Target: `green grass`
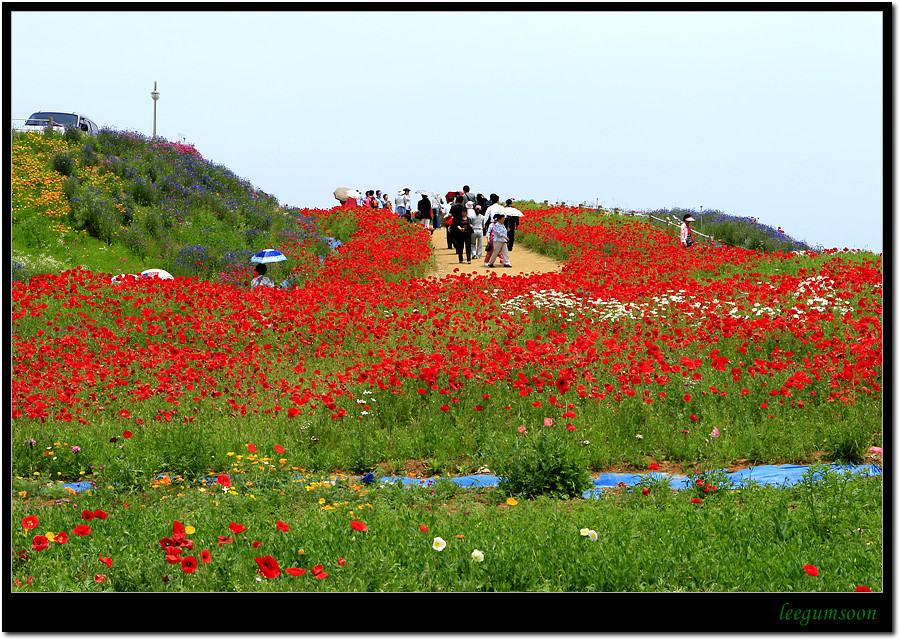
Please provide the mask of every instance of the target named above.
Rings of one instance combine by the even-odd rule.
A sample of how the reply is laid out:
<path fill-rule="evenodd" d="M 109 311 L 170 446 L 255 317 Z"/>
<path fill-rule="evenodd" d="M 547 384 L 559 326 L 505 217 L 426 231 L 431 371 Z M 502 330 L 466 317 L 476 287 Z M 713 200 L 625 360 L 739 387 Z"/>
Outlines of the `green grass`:
<path fill-rule="evenodd" d="M 461 489 L 449 481 L 439 481 L 431 487 L 402 489 L 399 484 L 366 489 L 342 479 L 304 477 L 305 483 L 293 481 L 299 472 L 283 469 L 253 474 L 229 492 L 176 478 L 171 484 L 135 491 L 99 486 L 87 494 L 68 495 L 34 480 L 14 480 L 13 491 L 27 491 L 27 498 L 14 501 L 13 521 L 36 514 L 41 523 L 27 534 L 18 525 L 13 549 L 30 548 L 31 534 L 71 530 L 84 510 L 104 509 L 110 517 L 88 521 L 93 533 L 83 538 L 69 534 L 69 541 L 13 562 L 13 577 L 24 583 L 28 575 L 37 577 L 29 591 L 411 591 L 850 591 L 860 584 L 881 590 L 881 478 L 846 481 L 832 474 L 785 489 L 757 486 L 720 494 L 694 505 L 687 491 L 609 492 L 594 500 L 561 501 L 545 498 L 508 504 L 500 490 L 480 491 Z M 171 536 L 174 519 L 193 528 L 193 555 L 209 549 L 213 560 L 190 575 L 166 561 L 159 539 Z M 255 557 L 274 556 L 281 568 L 323 566 L 329 577 L 318 581 L 310 574 L 257 581 Z M 228 530 L 232 520 L 248 528 L 237 535 Z M 431 548 L 436 536 L 448 542 L 442 552 Z M 802 568 L 813 563 L 821 573 L 812 578 Z M 368 531 L 351 530 L 350 521 L 363 521 Z M 110 569 L 99 563 L 98 556 L 114 558 Z M 595 530 L 597 541 L 581 534 L 582 529 Z M 485 555 L 482 563 L 472 559 L 476 548 Z M 278 519 L 291 527 L 286 533 L 275 526 Z M 108 575 L 105 583 L 93 582 L 97 573 Z M 219 547 L 218 535 L 235 540 Z"/>

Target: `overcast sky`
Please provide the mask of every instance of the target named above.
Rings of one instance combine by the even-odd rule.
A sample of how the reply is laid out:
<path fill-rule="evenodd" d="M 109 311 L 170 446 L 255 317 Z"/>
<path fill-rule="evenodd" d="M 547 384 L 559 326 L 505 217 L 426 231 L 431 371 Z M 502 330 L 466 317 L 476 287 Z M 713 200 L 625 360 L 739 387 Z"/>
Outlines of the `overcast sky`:
<path fill-rule="evenodd" d="M 754 217 L 813 245 L 883 250 L 884 132 L 883 13 L 856 11 L 739 12 L 723 11 L 648 12 L 635 5 L 636 11 L 312 12 L 223 11 L 197 12 L 12 12 L 9 57 L 11 118 L 23 118 L 38 110 L 81 111 L 101 126 L 153 134 L 153 81 L 158 82 L 157 135 L 194 144 L 205 158 L 225 166 L 288 206 L 331 207 L 335 187 L 387 190 L 392 196 L 402 187 L 446 192 L 463 186 L 508 198 L 594 203 L 634 210 L 677 207 L 717 209 L 732 215 Z"/>

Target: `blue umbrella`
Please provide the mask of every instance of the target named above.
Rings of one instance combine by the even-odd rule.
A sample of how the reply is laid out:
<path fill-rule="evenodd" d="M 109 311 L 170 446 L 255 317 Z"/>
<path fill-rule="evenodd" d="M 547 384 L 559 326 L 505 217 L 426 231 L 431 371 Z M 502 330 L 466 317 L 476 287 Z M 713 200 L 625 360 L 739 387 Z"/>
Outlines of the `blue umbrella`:
<path fill-rule="evenodd" d="M 286 261 L 287 257 L 279 251 L 274 249 L 265 249 L 252 256 L 250 260 L 251 263 L 271 263 L 275 262 Z"/>

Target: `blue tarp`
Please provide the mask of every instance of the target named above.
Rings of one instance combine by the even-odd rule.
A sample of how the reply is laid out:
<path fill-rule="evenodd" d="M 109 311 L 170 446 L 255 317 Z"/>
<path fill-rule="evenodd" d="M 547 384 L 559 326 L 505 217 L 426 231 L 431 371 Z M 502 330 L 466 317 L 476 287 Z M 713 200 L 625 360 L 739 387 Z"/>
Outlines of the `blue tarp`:
<path fill-rule="evenodd" d="M 744 486 L 750 481 L 763 485 L 778 486 L 790 486 L 797 483 L 810 467 L 802 465 L 762 465 L 727 474 L 728 479 L 738 487 Z M 491 475 L 469 475 L 457 477 L 419 479 L 383 476 L 377 481 L 390 484 L 399 482 L 405 486 L 431 486 L 438 480 L 450 480 L 464 488 L 480 488 L 496 486 L 501 478 Z M 582 493 L 584 498 L 592 498 L 602 493 L 603 488 L 613 488 L 624 482 L 626 489 L 634 486 L 646 476 L 633 473 L 604 473 L 593 480 L 593 488 Z M 865 476 L 881 475 L 880 469 L 874 465 L 844 465 L 830 464 L 829 467 L 844 473 Z M 651 471 L 647 476 L 657 479 L 669 478 L 671 488 L 679 490 L 690 487 L 692 481 L 685 476 L 671 475 Z"/>
<path fill-rule="evenodd" d="M 727 478 L 738 488 L 745 486 L 750 482 L 772 486 L 791 486 L 797 483 L 810 467 L 803 465 L 761 465 L 726 474 Z M 598 496 L 604 488 L 614 488 L 623 482 L 626 488 L 633 487 L 646 477 L 660 479 L 669 478 L 670 488 L 678 490 L 688 488 L 691 484 L 691 480 L 685 476 L 664 474 L 659 472 L 651 472 L 647 474 L 625 473 L 604 473 L 593 480 L 593 488 L 584 492 L 582 497 L 590 499 Z M 427 487 L 440 480 L 449 480 L 464 488 L 487 488 L 497 486 L 500 480 L 498 476 L 482 474 L 454 477 L 437 477 L 418 479 L 406 477 L 384 476 L 377 479 L 377 483 Z M 834 463 L 826 466 L 836 471 L 849 475 L 869 476 L 882 475 L 881 470 L 875 465 L 841 465 Z M 86 490 L 94 485 L 89 482 L 77 482 L 63 485 L 76 491 Z M 217 483 L 217 476 L 208 476 L 199 480 L 212 485 Z M 365 483 L 375 483 L 374 475 L 370 473 L 360 479 Z M 298 481 L 305 481 L 309 478 L 296 477 Z"/>

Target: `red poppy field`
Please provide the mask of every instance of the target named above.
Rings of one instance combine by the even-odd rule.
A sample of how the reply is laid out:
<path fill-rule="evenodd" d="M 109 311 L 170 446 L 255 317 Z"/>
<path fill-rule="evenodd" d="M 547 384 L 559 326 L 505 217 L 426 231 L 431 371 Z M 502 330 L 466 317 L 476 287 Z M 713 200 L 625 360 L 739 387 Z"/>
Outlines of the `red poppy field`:
<path fill-rule="evenodd" d="M 327 229 L 335 217 L 353 217 L 355 234 L 319 265 L 296 242 L 276 247 L 312 273 L 301 288 L 253 292 L 193 277 L 110 284 L 110 275 L 76 269 L 12 283 L 11 356 L 12 463 L 15 480 L 13 568 L 16 589 L 74 590 L 306 590 L 333 583 L 334 590 L 852 590 L 858 585 L 880 588 L 880 481 L 809 480 L 790 492 L 800 509 L 778 543 L 769 532 L 739 534 L 740 527 L 785 500 L 766 490 L 732 489 L 701 497 L 651 487 L 594 501 L 570 500 L 566 515 L 544 499 L 514 500 L 435 485 L 429 492 L 360 484 L 358 477 L 370 471 L 386 474 L 459 475 L 497 466 L 540 434 L 558 439 L 561 453 L 585 472 L 662 469 L 702 475 L 717 469 L 758 464 L 881 461 L 882 405 L 882 256 L 833 250 L 804 256 L 697 245 L 689 252 L 649 225 L 574 207 L 528 209 L 519 231 L 533 247 L 556 244 L 569 255 L 561 272 L 516 276 L 495 273 L 424 279 L 431 253 L 426 231 L 375 218 L 363 209 L 302 210 Z M 652 561 L 630 565 L 619 535 L 622 509 L 637 532 L 653 514 L 679 521 L 680 535 L 655 551 L 670 556 L 711 523 L 745 537 L 740 549 L 710 548 L 677 569 Z M 517 527 L 528 530 L 572 570 L 565 578 L 515 566 L 535 546 L 501 542 Z M 729 578 L 709 561 L 715 554 L 727 566 L 758 546 L 765 550 L 754 579 Z M 109 523 L 145 532 L 129 551 L 98 535 Z M 854 541 L 843 555 L 819 556 L 844 529 Z M 838 513 L 840 491 L 856 492 L 857 509 Z M 576 531 L 562 542 L 547 513 Z M 64 554 L 82 541 L 91 546 L 70 563 Z M 386 578 L 377 566 L 417 567 Z M 441 566 L 454 547 L 465 563 Z M 76 493 L 63 484 L 81 481 L 90 488 Z M 792 536 L 789 527 L 819 536 Z M 184 532 L 187 523 L 203 541 Z"/>

